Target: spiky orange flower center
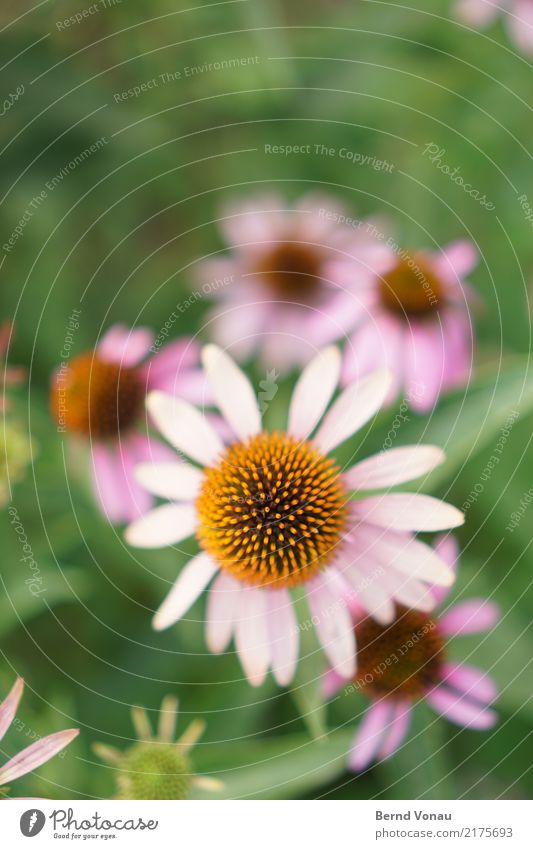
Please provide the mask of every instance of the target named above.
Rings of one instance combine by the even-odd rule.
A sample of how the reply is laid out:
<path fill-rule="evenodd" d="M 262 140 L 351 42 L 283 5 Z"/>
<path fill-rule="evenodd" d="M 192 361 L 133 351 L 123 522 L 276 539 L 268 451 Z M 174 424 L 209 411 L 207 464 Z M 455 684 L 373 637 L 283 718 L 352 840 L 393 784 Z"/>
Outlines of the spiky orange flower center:
<path fill-rule="evenodd" d="M 441 680 L 442 666 L 444 659 L 444 641 L 435 622 L 422 613 L 397 606 L 396 617 L 392 624 L 385 626 L 368 617 L 356 625 L 356 637 L 358 649 L 358 666 L 356 684 L 378 698 L 393 695 L 397 697 L 418 698 Z"/>
<path fill-rule="evenodd" d="M 50 400 L 52 412 L 59 424 L 70 431 L 99 439 L 115 437 L 133 424 L 141 412 L 144 398 L 144 388 L 138 369 L 103 360 L 91 351 L 72 359 L 69 364 L 60 368 L 54 378 Z"/>
<path fill-rule="evenodd" d="M 284 586 L 294 586 L 306 581 L 331 560 L 346 525 L 346 492 L 334 462 L 320 453 L 308 442 L 299 442 L 286 433 L 261 433 L 248 441 L 229 446 L 217 465 L 206 470 L 205 478 L 197 503 L 199 522 L 198 538 L 201 545 L 215 559 L 222 569 L 249 585 L 269 586 L 274 589 Z"/>
<path fill-rule="evenodd" d="M 443 298 L 443 287 L 442 283 L 431 269 L 426 258 L 419 253 L 411 256 L 401 257 L 393 268 L 383 276 L 380 282 L 380 295 L 382 304 L 390 311 L 405 317 L 421 317 L 436 312 Z"/>
<path fill-rule="evenodd" d="M 323 261 L 323 255 L 319 248 L 311 245 L 294 242 L 277 243 L 261 260 L 258 271 L 261 277 L 268 285 L 276 296 L 283 300 L 308 301 L 314 298 L 321 285 L 321 272 Z"/>

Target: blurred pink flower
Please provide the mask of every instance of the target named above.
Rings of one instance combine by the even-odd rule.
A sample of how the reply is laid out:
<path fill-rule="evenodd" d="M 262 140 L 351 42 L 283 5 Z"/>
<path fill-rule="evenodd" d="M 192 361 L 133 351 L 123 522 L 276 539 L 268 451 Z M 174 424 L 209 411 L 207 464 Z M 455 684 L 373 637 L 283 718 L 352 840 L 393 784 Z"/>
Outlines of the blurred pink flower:
<path fill-rule="evenodd" d="M 9 408 L 9 399 L 5 390 L 10 386 L 20 384 L 24 379 L 26 375 L 25 368 L 9 366 L 5 363 L 5 356 L 14 332 L 12 322 L 5 322 L 0 327 L 0 366 L 1 370 L 0 381 L 2 386 L 2 390 L 0 398 L 0 412 L 3 412 Z"/>
<path fill-rule="evenodd" d="M 456 5 L 457 18 L 466 24 L 481 28 L 492 23 L 499 13 L 503 14 L 510 37 L 520 51 L 528 55 L 533 55 L 533 2 L 526 0 L 460 0 Z"/>
<path fill-rule="evenodd" d="M 326 674 L 324 690 L 327 698 L 345 688 L 346 693 L 359 690 L 373 699 L 354 737 L 349 757 L 349 766 L 355 771 L 364 770 L 372 761 L 386 759 L 401 747 L 408 733 L 412 709 L 417 701 L 424 699 L 438 713 L 457 725 L 482 730 L 492 728 L 498 717 L 489 706 L 497 697 L 497 687 L 489 675 L 482 670 L 466 664 L 448 661 L 446 649 L 448 638 L 487 631 L 498 622 L 500 615 L 498 607 L 487 599 L 480 598 L 456 603 L 438 617 L 430 617 L 413 610 L 398 606 L 394 622 L 382 625 L 367 617 L 357 604 L 352 606 L 358 648 L 356 677 L 348 681 L 332 669 Z M 456 565 L 457 545 L 453 538 L 445 536 L 437 540 L 436 551 L 453 569 Z M 448 591 L 441 588 L 433 588 L 436 602 L 443 602 Z"/>
<path fill-rule="evenodd" d="M 270 666 L 279 685 L 287 685 L 293 678 L 299 655 L 299 630 L 290 590 L 298 587 L 306 593 L 311 623 L 332 665 L 344 675 L 353 674 L 355 651 L 353 624 L 344 599 L 355 592 L 367 609 L 387 623 L 395 616 L 393 599 L 426 610 L 434 608 L 434 599 L 426 582 L 448 585 L 455 579 L 452 571 L 429 546 L 414 537 L 415 531 L 435 531 L 462 525 L 463 515 L 448 503 L 416 493 L 370 493 L 421 477 L 443 461 L 443 451 L 430 445 L 393 449 L 359 462 L 343 474 L 331 456 L 336 448 L 372 419 L 382 404 L 389 387 L 389 376 L 381 371 L 345 389 L 330 406 L 340 373 L 340 354 L 334 346 L 321 351 L 304 370 L 295 387 L 290 404 L 287 431 L 264 432 L 255 392 L 244 374 L 222 350 L 213 345 L 205 347 L 202 357 L 215 401 L 237 439 L 227 448 L 197 408 L 159 392 L 148 395 L 147 407 L 158 428 L 173 446 L 194 461 L 140 465 L 137 478 L 152 493 L 170 500 L 127 527 L 126 540 L 132 545 L 148 549 L 175 545 L 195 534 L 202 551 L 186 564 L 153 620 L 156 630 L 165 629 L 181 619 L 204 590 L 211 584 L 207 605 L 207 645 L 215 654 L 225 650 L 234 634 L 237 653 L 248 679 L 255 687 L 262 683 Z M 351 501 L 352 491 L 364 496 Z"/>
<path fill-rule="evenodd" d="M 374 270 L 368 286 L 364 287 L 351 283 L 351 270 L 339 262 L 336 277 L 364 307 L 364 315 L 346 347 L 342 380 L 345 385 L 377 368 L 389 368 L 394 376 L 388 400 L 393 401 L 403 385 L 407 401 L 416 411 L 425 412 L 431 409 L 442 391 L 467 383 L 471 368 L 473 337 L 468 302 L 473 293 L 463 279 L 479 261 L 477 251 L 470 242 L 460 241 L 451 244 L 438 253 L 419 251 L 413 254 L 380 244 L 373 258 L 370 253 L 368 261 Z"/>
<path fill-rule="evenodd" d="M 258 350 L 265 367 L 274 367 L 282 373 L 306 362 L 326 343 L 339 339 L 353 326 L 361 308 L 355 299 L 337 286 L 330 262 L 341 257 L 348 263 L 363 251 L 368 240 L 357 219 L 350 217 L 338 201 L 327 196 L 308 194 L 292 207 L 275 195 L 260 196 L 254 201 L 237 201 L 224 207 L 220 225 L 223 237 L 231 249 L 231 255 L 203 260 L 199 270 L 202 292 L 211 293 L 220 303 L 212 313 L 211 336 L 237 359 L 244 359 Z M 364 265 L 353 265 L 354 276 L 364 277 Z"/>
<path fill-rule="evenodd" d="M 24 749 L 0 767 L 0 788 L 4 786 L 18 778 L 36 769 L 56 755 L 70 743 L 79 733 L 79 729 L 71 729 L 50 735 L 39 740 Z M 0 741 L 4 737 L 14 719 L 23 691 L 24 683 L 22 678 L 18 678 L 8 695 L 0 705 Z"/>
<path fill-rule="evenodd" d="M 145 461 L 162 461 L 174 458 L 168 448 L 148 434 L 144 400 L 149 391 L 158 389 L 198 403 L 207 400 L 203 391 L 204 380 L 199 365 L 199 348 L 189 339 L 183 338 L 159 348 L 148 359 L 148 354 L 153 350 L 154 334 L 147 328 L 130 329 L 120 324 L 109 329 L 95 349 L 80 355 L 65 363 L 55 372 L 52 380 L 51 407 L 60 431 L 78 435 L 90 441 L 92 454 L 93 489 L 103 512 L 112 523 L 131 521 L 151 508 L 154 499 L 138 484 L 134 474 L 135 464 Z"/>

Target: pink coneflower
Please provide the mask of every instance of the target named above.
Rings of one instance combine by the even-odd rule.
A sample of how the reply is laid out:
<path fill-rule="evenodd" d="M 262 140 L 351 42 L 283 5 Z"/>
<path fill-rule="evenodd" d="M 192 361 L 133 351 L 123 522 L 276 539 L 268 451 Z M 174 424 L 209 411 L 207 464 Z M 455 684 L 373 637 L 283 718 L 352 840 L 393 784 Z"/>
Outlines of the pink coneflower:
<path fill-rule="evenodd" d="M 497 688 L 493 681 L 484 671 L 466 664 L 452 662 L 447 657 L 447 641 L 449 637 L 486 631 L 495 625 L 500 615 L 497 606 L 486 599 L 481 598 L 457 603 L 439 617 L 430 617 L 418 611 L 397 606 L 395 619 L 389 625 L 382 625 L 364 615 L 364 611 L 354 612 L 357 646 L 357 675 L 349 682 L 331 669 L 325 680 L 325 694 L 330 697 L 343 688 L 350 692 L 357 689 L 373 699 L 355 735 L 349 758 L 349 766 L 356 771 L 363 770 L 373 761 L 388 758 L 401 746 L 408 734 L 411 712 L 417 701 L 425 699 L 432 708 L 452 722 L 464 727 L 482 730 L 491 728 L 496 723 L 496 713 L 488 707 L 497 697 Z M 436 546 L 438 552 L 453 568 L 457 557 L 457 545 L 451 537 L 443 537 Z M 437 601 L 443 601 L 447 593 L 439 588 L 433 590 Z"/>
<path fill-rule="evenodd" d="M 510 37 L 520 51 L 531 56 L 533 52 L 533 3 L 529 0 L 488 0 L 460 0 L 456 5 L 456 14 L 461 21 L 475 27 L 481 28 L 493 22 L 499 13 L 503 13 Z"/>
<path fill-rule="evenodd" d="M 126 539 L 132 545 L 148 548 L 173 545 L 194 534 L 202 551 L 185 566 L 155 617 L 154 628 L 163 629 L 178 621 L 212 580 L 207 609 L 207 644 L 214 653 L 225 650 L 233 634 L 239 658 L 252 685 L 260 685 L 270 667 L 281 686 L 292 680 L 298 657 L 298 627 L 290 590 L 304 590 L 319 639 L 333 666 L 348 676 L 354 672 L 354 632 L 344 597 L 355 591 L 373 614 L 388 622 L 394 614 L 393 599 L 427 610 L 434 602 L 424 580 L 448 585 L 454 578 L 450 569 L 429 547 L 413 537 L 413 531 L 433 531 L 462 524 L 463 515 L 453 507 L 429 496 L 413 494 L 367 494 L 424 475 L 444 459 L 441 449 L 425 446 L 391 450 L 363 461 L 342 474 L 331 453 L 376 414 L 389 388 L 389 375 L 379 372 L 344 390 L 328 410 L 340 373 L 340 354 L 336 348 L 326 348 L 304 369 L 292 395 L 286 432 L 264 432 L 255 393 L 247 378 L 228 355 L 212 344 L 203 350 L 203 361 L 216 403 L 237 438 L 227 448 L 197 408 L 158 392 L 149 395 L 146 403 L 154 421 L 166 438 L 195 463 L 145 464 L 139 468 L 139 480 L 152 492 L 174 502 L 157 508 L 127 528 Z M 365 496 L 351 501 L 352 493 Z"/>
<path fill-rule="evenodd" d="M 438 253 L 419 251 L 411 254 L 389 247 L 387 256 L 380 244 L 373 262 L 375 272 L 368 287 L 361 288 L 351 282 L 351 269 L 339 262 L 336 273 L 346 286 L 352 288 L 354 298 L 365 304 L 366 313 L 347 346 L 342 380 L 346 383 L 377 368 L 389 367 L 394 376 L 389 399 L 394 399 L 403 384 L 406 398 L 414 409 L 425 412 L 431 409 L 442 391 L 467 383 L 470 372 L 473 340 L 468 304 L 469 290 L 463 279 L 477 263 L 478 255 L 474 246 L 467 242 L 454 242 Z"/>
<path fill-rule="evenodd" d="M 160 389 L 196 403 L 205 398 L 197 346 L 188 339 L 181 339 L 158 349 L 154 356 L 148 358 L 155 337 L 148 328 L 129 329 L 120 324 L 109 329 L 95 349 L 77 356 L 59 368 L 54 374 L 51 395 L 51 409 L 61 431 L 77 435 L 90 440 L 92 452 L 93 488 L 101 508 L 110 521 L 116 523 L 131 521 L 151 508 L 154 499 L 138 484 L 134 474 L 134 466 L 141 461 L 170 459 L 170 452 L 160 441 L 148 435 L 144 401 L 149 390 Z"/>
<path fill-rule="evenodd" d="M 39 740 L 24 749 L 0 767 L 0 788 L 6 791 L 8 784 L 18 778 L 36 769 L 56 755 L 70 743 L 79 733 L 79 729 L 71 729 L 50 735 Z M 18 678 L 8 695 L 0 705 L 0 741 L 4 737 L 15 717 L 16 712 L 23 693 L 24 683 L 22 678 Z"/>
<path fill-rule="evenodd" d="M 241 360 L 257 350 L 266 366 L 285 372 L 295 365 L 305 364 L 324 343 L 337 340 L 354 325 L 360 306 L 350 294 L 337 286 L 330 262 L 341 257 L 348 263 L 352 256 L 360 256 L 367 242 L 355 219 L 349 217 L 337 201 L 325 196 L 307 195 L 292 207 L 277 196 L 262 196 L 253 201 L 242 201 L 227 205 L 223 211 L 220 225 L 224 239 L 231 248 L 230 256 L 204 261 L 199 269 L 203 291 L 211 291 L 220 302 L 213 314 L 212 335 L 223 348 L 230 348 L 233 356 Z M 366 278 L 363 264 L 353 267 L 359 280 Z"/>

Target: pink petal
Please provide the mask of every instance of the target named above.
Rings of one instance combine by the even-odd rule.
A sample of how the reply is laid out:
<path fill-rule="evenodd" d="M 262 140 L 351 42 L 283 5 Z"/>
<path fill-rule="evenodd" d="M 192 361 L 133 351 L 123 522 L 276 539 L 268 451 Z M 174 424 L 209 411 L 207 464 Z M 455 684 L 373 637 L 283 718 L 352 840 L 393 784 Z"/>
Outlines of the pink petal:
<path fill-rule="evenodd" d="M 337 348 L 329 347 L 322 350 L 309 364 L 302 373 L 293 391 L 290 405 L 288 425 L 288 432 L 292 435 L 301 439 L 306 439 L 319 422 L 330 401 L 338 382 L 340 367 L 340 354 Z"/>
<path fill-rule="evenodd" d="M 92 482 L 95 495 L 103 513 L 112 524 L 117 524 L 128 520 L 130 500 L 128 495 L 126 482 L 117 445 L 109 446 L 105 444 L 94 442 L 92 446 Z"/>
<path fill-rule="evenodd" d="M 396 397 L 404 373 L 404 339 L 405 333 L 402 321 L 375 308 L 366 322 L 355 332 L 346 348 L 342 377 L 342 384 L 346 385 L 376 370 L 388 369 L 392 376 L 391 383 L 384 403 L 391 403 Z"/>
<path fill-rule="evenodd" d="M 515 0 L 514 10 L 506 15 L 506 22 L 511 37 L 519 49 L 527 55 L 533 54 L 533 11 L 530 0 Z"/>
<path fill-rule="evenodd" d="M 0 705 L 0 740 L 2 740 L 9 728 L 15 716 L 24 688 L 24 682 L 22 678 L 18 677 L 8 695 Z"/>
<path fill-rule="evenodd" d="M 350 679 L 355 673 L 355 635 L 352 621 L 340 588 L 334 578 L 332 568 L 322 573 L 307 584 L 307 598 L 318 637 L 326 655 L 334 668 L 342 675 Z"/>
<path fill-rule="evenodd" d="M 440 253 L 436 254 L 432 257 L 432 265 L 437 276 L 454 283 L 459 282 L 475 268 L 479 261 L 479 253 L 474 244 L 465 240 L 461 240 L 452 243 L 445 247 Z"/>
<path fill-rule="evenodd" d="M 319 448 L 324 453 L 328 453 L 348 438 L 365 424 L 381 407 L 389 389 L 391 378 L 389 372 L 376 372 L 371 375 L 346 388 L 335 402 L 325 418 L 314 440 Z"/>
<path fill-rule="evenodd" d="M 393 486 L 413 480 L 426 474 L 442 463 L 445 458 L 444 452 L 438 447 L 426 445 L 410 446 L 389 449 L 360 462 L 346 472 L 344 476 L 344 482 L 351 489 L 356 490 L 361 489 L 370 490 Z"/>
<path fill-rule="evenodd" d="M 266 593 L 263 589 L 246 587 L 241 592 L 239 600 L 240 609 L 237 623 L 235 636 L 236 648 L 244 671 L 250 683 L 254 686 L 260 686 L 265 679 L 270 661 L 270 644 L 267 626 L 266 603 Z"/>
<path fill-rule="evenodd" d="M 56 755 L 64 748 L 79 734 L 79 730 L 75 729 L 55 733 L 37 741 L 22 751 L 6 763 L 0 771 L 0 784 L 6 784 L 36 769 Z"/>
<path fill-rule="evenodd" d="M 433 547 L 437 556 L 448 565 L 454 574 L 457 572 L 458 559 L 459 555 L 459 548 L 457 540 L 452 534 L 449 533 L 440 535 L 434 540 Z M 453 582 L 446 586 L 433 585 L 432 589 L 433 594 L 438 605 L 442 604 L 448 595 L 450 588 L 453 584 Z"/>
<path fill-rule="evenodd" d="M 363 521 L 389 529 L 400 531 L 436 531 L 461 526 L 464 522 L 464 516 L 457 508 L 436 498 L 429 496 L 413 493 L 397 494 L 393 493 L 368 497 L 353 503 L 353 514 Z"/>
<path fill-rule="evenodd" d="M 384 744 L 388 727 L 392 719 L 393 707 L 390 702 L 383 701 L 375 703 L 368 709 L 354 738 L 348 761 L 350 768 L 355 771 L 364 770 L 374 759 L 378 751 Z"/>
<path fill-rule="evenodd" d="M 110 328 L 102 338 L 98 346 L 98 353 L 103 359 L 120 364 L 125 367 L 135 366 L 147 356 L 153 343 L 154 335 L 150 329 L 144 328 L 130 329 L 123 325 L 117 324 Z"/>
<path fill-rule="evenodd" d="M 226 205 L 223 210 L 223 215 L 219 221 L 219 225 L 224 237 L 230 246 L 238 247 L 246 243 L 254 244 L 277 239 L 281 232 L 280 224 L 287 220 L 287 207 L 281 197 L 272 194 L 260 196 L 254 201 L 248 201 L 236 200 Z"/>
<path fill-rule="evenodd" d="M 225 573 L 220 573 L 212 584 L 208 597 L 206 620 L 206 639 L 209 650 L 217 655 L 225 650 L 230 641 L 240 608 L 239 598 L 243 585 Z"/>
<path fill-rule="evenodd" d="M 457 603 L 447 612 L 441 616 L 439 621 L 441 632 L 446 635 L 455 636 L 484 632 L 494 627 L 500 619 L 501 614 L 497 605 L 486 599 L 480 598 Z"/>
<path fill-rule="evenodd" d="M 170 503 L 157 507 L 128 526 L 124 535 L 126 541 L 133 546 L 143 548 L 157 548 L 173 545 L 191 536 L 195 531 L 197 523 L 196 509 L 189 503 L 177 504 Z"/>
<path fill-rule="evenodd" d="M 272 305 L 260 302 L 251 302 L 249 298 L 246 302 L 229 307 L 225 306 L 218 308 L 211 313 L 212 336 L 221 348 L 228 350 L 236 360 L 246 360 L 257 346 L 264 328 L 269 326 L 274 312 Z M 246 281 L 242 281 L 240 286 L 246 286 Z"/>
<path fill-rule="evenodd" d="M 363 555 L 357 565 L 346 568 L 342 571 L 343 576 L 350 584 L 357 598 L 365 610 L 379 623 L 385 625 L 389 624 L 394 620 L 395 610 L 391 594 L 382 578 L 383 583 L 374 576 L 376 572 L 383 573 L 383 569 L 379 563 L 376 570 L 376 563 Z"/>
<path fill-rule="evenodd" d="M 473 363 L 473 331 L 468 314 L 452 309 L 447 309 L 442 316 L 442 329 L 444 340 L 444 366 L 443 383 L 445 389 L 463 386 L 467 384 L 471 376 Z"/>
<path fill-rule="evenodd" d="M 342 676 L 334 669 L 329 669 L 323 677 L 322 684 L 322 692 L 325 699 L 329 699 L 336 695 L 342 687 L 346 686 L 349 680 Z"/>
<path fill-rule="evenodd" d="M 287 589 L 268 591 L 267 598 L 267 611 L 268 629 L 270 638 L 271 660 L 272 671 L 275 679 L 280 686 L 285 687 L 292 681 L 295 673 L 298 659 L 299 639 L 298 626 L 291 597 Z"/>
<path fill-rule="evenodd" d="M 411 718 L 411 705 L 407 702 L 399 702 L 394 705 L 391 723 L 386 733 L 385 739 L 379 753 L 379 759 L 385 760 L 397 751 L 403 743 L 408 732 Z"/>
<path fill-rule="evenodd" d="M 250 382 L 241 370 L 227 354 L 217 346 L 210 344 L 205 347 L 202 352 L 202 360 L 218 407 L 234 432 L 243 441 L 257 434 L 261 429 L 261 418 L 256 394 Z"/>
<path fill-rule="evenodd" d="M 490 23 L 497 15 L 499 10 L 495 2 L 488 2 L 488 0 L 459 0 L 456 5 L 456 14 L 459 19 L 465 23 L 478 27 L 482 27 Z"/>
<path fill-rule="evenodd" d="M 135 471 L 138 462 L 141 458 L 137 452 L 138 442 L 130 438 L 119 443 L 117 462 L 120 467 L 120 473 L 123 478 L 124 520 L 130 522 L 143 515 L 149 511 L 153 505 L 153 496 L 141 486 L 137 479 Z"/>
<path fill-rule="evenodd" d="M 494 711 L 483 708 L 462 696 L 458 696 L 443 686 L 439 686 L 430 691 L 426 697 L 432 708 L 450 721 L 458 725 L 480 730 L 492 728 L 497 721 L 497 715 Z"/>
<path fill-rule="evenodd" d="M 163 630 L 177 622 L 186 613 L 206 587 L 218 570 L 218 566 L 207 553 L 201 552 L 189 561 L 183 568 L 169 593 L 155 615 L 153 621 L 154 630 Z"/>
<path fill-rule="evenodd" d="M 363 523 L 358 525 L 352 535 L 358 546 L 361 558 L 372 557 L 380 562 L 385 569 L 389 566 L 410 577 L 448 587 L 454 582 L 454 573 L 431 547 L 409 534 L 399 533 L 390 530 L 384 531 L 377 527 Z"/>
<path fill-rule="evenodd" d="M 466 664 L 446 663 L 443 667 L 443 683 L 450 685 L 453 689 L 458 691 L 472 701 L 484 704 L 490 704 L 498 697 L 498 688 L 493 680 L 485 671 Z"/>
<path fill-rule="evenodd" d="M 163 388 L 157 384 L 161 381 L 165 383 L 173 379 L 179 379 L 180 374 L 198 366 L 200 361 L 200 352 L 199 345 L 191 339 L 182 338 L 166 344 L 157 349 L 147 364 L 147 370 L 150 389 Z"/>
<path fill-rule="evenodd" d="M 444 372 L 444 347 L 441 328 L 437 322 L 429 321 L 412 321 L 406 334 L 405 371 L 405 384 L 407 397 L 412 408 L 418 412 L 425 413 L 432 409 L 443 388 Z"/>

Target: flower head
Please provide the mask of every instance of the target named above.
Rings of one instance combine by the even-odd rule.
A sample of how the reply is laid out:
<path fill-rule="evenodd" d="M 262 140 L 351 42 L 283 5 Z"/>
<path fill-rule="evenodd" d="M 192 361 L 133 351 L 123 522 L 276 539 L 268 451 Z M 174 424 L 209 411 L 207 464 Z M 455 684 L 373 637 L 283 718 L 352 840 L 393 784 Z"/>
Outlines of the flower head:
<path fill-rule="evenodd" d="M 352 271 L 340 262 L 336 273 L 366 310 L 347 346 L 342 380 L 346 383 L 377 368 L 388 367 L 394 376 L 388 400 L 394 400 L 403 384 L 408 401 L 414 409 L 424 412 L 432 408 L 442 391 L 465 384 L 469 379 L 473 340 L 468 305 L 470 291 L 463 279 L 477 263 L 477 252 L 469 242 L 456 242 L 436 254 L 420 251 L 411 253 L 391 247 L 385 252 L 383 243 L 377 246 L 374 260 L 369 253 L 369 264 L 375 269 L 366 288 L 354 287 Z"/>
<path fill-rule="evenodd" d="M 113 522 L 130 521 L 151 508 L 153 500 L 138 484 L 133 474 L 134 465 L 141 461 L 169 459 L 169 453 L 161 443 L 147 435 L 144 403 L 148 391 L 160 389 L 192 401 L 202 400 L 202 378 L 198 367 L 198 349 L 191 340 L 183 339 L 154 350 L 152 332 L 146 328 L 131 330 L 116 324 L 104 336 L 96 348 L 73 358 L 57 369 L 53 377 L 50 400 L 51 410 L 60 430 L 90 441 L 92 454 L 93 488 L 104 514 Z"/>
<path fill-rule="evenodd" d="M 190 752 L 204 731 L 204 723 L 199 720 L 193 721 L 176 743 L 174 737 L 177 715 L 177 699 L 169 695 L 162 702 L 157 736 L 153 736 L 146 710 L 139 707 L 132 708 L 132 717 L 139 741 L 124 751 L 102 744 L 97 744 L 93 747 L 102 760 L 115 770 L 118 789 L 116 798 L 126 800 L 182 800 L 189 799 L 194 788 L 218 791 L 223 787 L 221 782 L 206 776 L 194 775 Z"/>
<path fill-rule="evenodd" d="M 453 507 L 428 496 L 413 494 L 367 494 L 424 475 L 444 459 L 441 450 L 431 446 L 393 449 L 358 463 L 343 474 L 331 453 L 376 414 L 388 391 L 389 376 L 379 372 L 345 389 L 329 407 L 338 382 L 341 358 L 336 348 L 326 348 L 305 368 L 293 392 L 286 431 L 273 433 L 262 430 L 259 406 L 250 382 L 225 352 L 212 344 L 203 350 L 203 360 L 214 397 L 235 438 L 226 446 L 198 409 L 157 391 L 148 397 L 148 408 L 157 426 L 170 442 L 193 461 L 142 465 L 137 470 L 139 481 L 153 493 L 171 500 L 130 525 L 125 536 L 130 544 L 148 549 L 175 544 L 194 534 L 202 550 L 184 568 L 155 617 L 153 626 L 162 630 L 180 619 L 211 581 L 207 612 L 207 643 L 212 652 L 223 652 L 235 634 L 236 649 L 250 683 L 260 685 L 270 666 L 277 681 L 283 685 L 291 681 L 297 664 L 299 629 L 290 592 L 297 586 L 304 589 L 318 636 L 333 665 L 344 674 L 354 674 L 354 633 L 345 598 L 355 593 L 369 611 L 385 623 L 394 617 L 394 600 L 425 611 L 433 608 L 433 598 L 425 581 L 448 585 L 454 574 L 432 549 L 414 537 L 414 531 L 433 531 L 462 524 L 462 514 Z"/>
<path fill-rule="evenodd" d="M 52 734 L 41 739 L 24 749 L 0 767 L 0 787 L 5 793 L 8 789 L 5 785 L 26 774 L 33 771 L 56 755 L 70 743 L 79 733 L 79 729 L 72 729 Z M 0 705 L 0 741 L 4 737 L 15 717 L 17 709 L 23 693 L 24 681 L 18 677 L 9 694 Z"/>
<path fill-rule="evenodd" d="M 292 207 L 277 196 L 258 197 L 256 201 L 228 204 L 220 218 L 223 235 L 231 250 L 230 256 L 203 261 L 199 272 L 204 291 L 212 290 L 220 302 L 214 312 L 212 329 L 215 339 L 224 347 L 230 347 L 236 358 L 245 358 L 257 349 L 266 365 L 284 371 L 307 362 L 323 343 L 338 339 L 353 326 L 360 309 L 355 299 L 336 285 L 332 261 L 341 257 L 349 265 L 353 256 L 359 256 L 365 242 L 356 220 L 350 217 L 337 201 L 326 196 L 306 195 Z M 362 265 L 353 269 L 358 278 L 363 277 Z"/>
<path fill-rule="evenodd" d="M 533 55 L 533 5 L 530 0 L 500 0 L 496 2 L 489 0 L 459 0 L 456 4 L 456 13 L 459 20 L 466 24 L 481 28 L 487 26 L 495 20 L 499 13 L 503 13 L 505 21 L 510 37 L 520 51 L 527 55 Z"/>
<path fill-rule="evenodd" d="M 496 721 L 496 713 L 488 707 L 496 697 L 497 689 L 491 678 L 483 671 L 465 664 L 451 662 L 448 657 L 447 639 L 461 634 L 482 632 L 492 627 L 499 619 L 499 609 L 487 599 L 475 599 L 454 605 L 438 617 L 397 605 L 393 621 L 385 625 L 366 617 L 361 608 L 354 610 L 354 625 L 357 642 L 357 671 L 349 683 L 333 669 L 328 673 L 325 682 L 326 695 L 331 696 L 344 687 L 348 691 L 360 691 L 373 701 L 354 737 L 349 760 L 351 768 L 357 771 L 365 768 L 373 761 L 387 758 L 401 746 L 408 732 L 411 712 L 417 701 L 424 699 L 439 713 L 458 725 L 481 730 L 491 728 Z M 437 551 L 454 567 L 457 556 L 456 543 L 451 537 L 444 537 L 437 543 Z M 433 589 L 437 601 L 445 600 L 445 592 Z"/>

